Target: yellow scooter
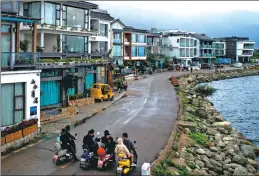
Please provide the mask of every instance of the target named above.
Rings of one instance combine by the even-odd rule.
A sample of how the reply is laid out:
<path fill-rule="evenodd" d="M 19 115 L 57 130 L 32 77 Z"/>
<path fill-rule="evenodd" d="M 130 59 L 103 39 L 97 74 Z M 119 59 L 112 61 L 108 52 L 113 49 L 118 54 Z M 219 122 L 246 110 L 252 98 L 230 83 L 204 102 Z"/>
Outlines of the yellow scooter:
<path fill-rule="evenodd" d="M 132 166 L 131 163 L 130 159 L 126 158 L 125 160 L 124 155 L 125 154 L 119 153 L 118 156 L 118 162 L 116 171 L 116 175 L 119 176 L 125 176 L 129 174 L 130 172 L 136 168 L 136 166 Z M 136 158 L 138 157 L 134 156 L 135 159 L 133 160 L 138 159 Z M 134 145 L 136 142 L 137 141 L 134 141 Z M 136 145 L 135 148 L 137 149 Z"/>

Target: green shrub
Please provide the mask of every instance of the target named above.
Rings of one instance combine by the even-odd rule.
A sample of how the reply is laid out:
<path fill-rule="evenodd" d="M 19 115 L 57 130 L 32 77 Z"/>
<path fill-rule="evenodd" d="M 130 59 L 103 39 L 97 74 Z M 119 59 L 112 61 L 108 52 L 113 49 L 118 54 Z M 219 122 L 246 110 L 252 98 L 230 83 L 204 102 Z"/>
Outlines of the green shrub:
<path fill-rule="evenodd" d="M 208 136 L 204 134 L 200 133 L 193 133 L 189 134 L 190 138 L 196 143 L 201 145 L 205 145 L 208 141 Z"/>
<path fill-rule="evenodd" d="M 210 86 L 206 85 L 200 85 L 202 86 L 198 86 L 195 88 L 195 92 L 203 98 L 210 96 L 216 91 L 216 89 Z"/>
<path fill-rule="evenodd" d="M 167 158 L 166 160 L 166 164 L 171 167 L 175 166 L 174 165 L 174 164 L 171 158 Z"/>

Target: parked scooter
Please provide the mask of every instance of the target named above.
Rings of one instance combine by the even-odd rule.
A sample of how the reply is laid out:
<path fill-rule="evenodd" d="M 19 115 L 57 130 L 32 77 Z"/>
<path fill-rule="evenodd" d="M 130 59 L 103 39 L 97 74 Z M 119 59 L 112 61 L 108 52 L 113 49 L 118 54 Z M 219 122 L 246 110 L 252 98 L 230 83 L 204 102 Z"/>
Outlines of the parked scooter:
<path fill-rule="evenodd" d="M 119 153 L 118 156 L 118 163 L 116 171 L 116 175 L 119 176 L 124 176 L 129 175 L 129 173 L 133 171 L 136 167 L 137 166 L 132 166 L 131 163 L 130 159 L 126 158 L 127 159 L 123 158 L 125 156 L 121 153 Z M 133 152 L 135 162 L 137 161 L 137 157 L 136 155 L 138 154 L 134 153 Z M 136 142 L 135 140 L 134 143 L 135 149 L 137 149 L 136 145 L 135 147 Z"/>
<path fill-rule="evenodd" d="M 60 136 L 59 135 L 57 139 L 56 140 L 56 144 L 55 142 L 54 149 L 55 153 L 53 157 L 53 163 L 55 163 L 57 165 L 61 164 L 67 161 L 71 161 L 73 158 L 73 156 L 71 152 L 67 152 L 69 151 L 67 149 L 63 150 L 61 147 L 60 138 L 59 140 Z M 77 134 L 74 135 L 77 136 Z M 75 150 L 74 148 L 73 150 Z"/>

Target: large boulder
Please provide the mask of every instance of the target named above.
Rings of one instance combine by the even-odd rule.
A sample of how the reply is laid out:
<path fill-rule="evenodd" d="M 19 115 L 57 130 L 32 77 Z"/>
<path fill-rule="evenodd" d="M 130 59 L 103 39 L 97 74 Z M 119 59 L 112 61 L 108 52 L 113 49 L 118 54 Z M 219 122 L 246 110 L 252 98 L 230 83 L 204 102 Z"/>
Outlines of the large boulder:
<path fill-rule="evenodd" d="M 248 159 L 243 156 L 239 155 L 235 155 L 232 160 L 234 162 L 240 164 L 244 166 L 248 163 Z"/>
<path fill-rule="evenodd" d="M 234 171 L 233 176 L 244 176 L 248 174 L 247 169 L 244 167 L 240 165 L 236 167 Z"/>
<path fill-rule="evenodd" d="M 254 147 L 253 147 L 249 145 L 243 145 L 245 144 L 241 145 L 240 150 L 241 148 L 241 151 L 245 157 L 247 157 L 251 159 L 255 160 L 255 158 Z"/>
<path fill-rule="evenodd" d="M 248 159 L 248 163 L 253 166 L 253 167 L 258 168 L 259 166 L 257 162 L 258 161 L 253 160 L 249 158 Z"/>
<path fill-rule="evenodd" d="M 204 170 L 200 169 L 202 170 L 198 169 L 195 169 L 191 174 L 191 175 L 195 175 L 200 176 L 208 175 L 208 173 Z"/>
<path fill-rule="evenodd" d="M 231 128 L 232 128 L 231 123 L 232 122 L 224 121 L 222 122 L 216 122 L 212 124 L 213 127 L 217 127 L 228 128 L 226 129 Z"/>

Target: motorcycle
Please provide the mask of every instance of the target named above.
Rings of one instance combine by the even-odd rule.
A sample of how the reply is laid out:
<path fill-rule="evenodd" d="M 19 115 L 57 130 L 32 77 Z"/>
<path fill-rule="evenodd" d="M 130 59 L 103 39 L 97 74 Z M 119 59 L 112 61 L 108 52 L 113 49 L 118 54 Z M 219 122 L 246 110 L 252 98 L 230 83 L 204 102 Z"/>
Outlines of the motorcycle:
<path fill-rule="evenodd" d="M 97 154 L 98 152 L 98 161 L 97 168 L 100 169 L 105 169 L 109 167 L 110 166 L 112 166 L 112 164 L 114 161 L 114 153 L 110 154 L 107 154 L 107 151 L 106 151 L 104 146 L 100 146 L 98 149 Z"/>
<path fill-rule="evenodd" d="M 56 142 L 54 146 L 54 150 L 55 152 L 53 158 L 53 164 L 54 162 L 57 166 L 58 165 L 67 161 L 71 161 L 73 158 L 73 156 L 71 152 L 67 152 L 69 151 L 67 149 L 63 149 L 62 150 L 61 145 L 59 137 L 60 139 L 60 135 L 56 140 Z M 77 136 L 77 134 L 74 135 Z M 73 150 L 75 150 L 74 148 Z"/>
<path fill-rule="evenodd" d="M 80 168 L 84 169 L 88 169 L 89 167 L 96 166 L 96 157 L 95 157 L 93 152 L 89 152 L 89 151 L 83 144 L 83 149 L 84 153 L 81 155 L 80 164 Z"/>
<path fill-rule="evenodd" d="M 132 166 L 131 162 L 129 158 L 124 158 L 124 155 L 121 153 L 119 153 L 118 156 L 118 162 L 116 171 L 116 175 L 119 176 L 124 176 L 129 175 L 129 173 L 133 171 L 136 167 L 137 166 Z M 134 162 L 137 163 L 137 155 L 136 153 L 132 154 L 134 155 Z M 135 140 L 134 142 L 134 146 L 136 150 L 138 148 L 135 146 L 136 142 Z"/>

